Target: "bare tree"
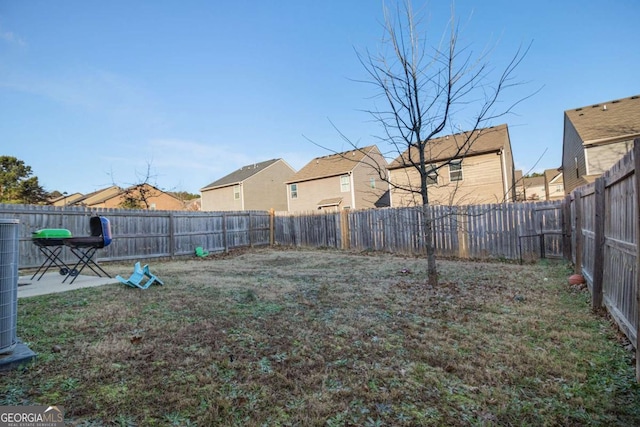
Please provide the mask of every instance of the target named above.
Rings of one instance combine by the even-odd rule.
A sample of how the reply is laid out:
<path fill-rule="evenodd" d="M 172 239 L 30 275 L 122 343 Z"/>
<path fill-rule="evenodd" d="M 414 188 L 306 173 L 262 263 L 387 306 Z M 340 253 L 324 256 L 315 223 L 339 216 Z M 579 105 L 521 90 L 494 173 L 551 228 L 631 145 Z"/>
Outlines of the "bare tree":
<path fill-rule="evenodd" d="M 157 196 L 163 192 L 149 182 L 156 177 L 151 175 L 151 163 L 147 162 L 146 174 L 140 174 L 136 172 L 139 181 L 130 185 L 130 186 L 123 190 L 123 198 L 120 207 L 127 209 L 149 209 L 151 206 L 151 199 Z"/>
<path fill-rule="evenodd" d="M 514 81 L 514 73 L 529 49 L 518 49 L 502 72 L 497 74 L 488 62 L 489 51 L 484 51 L 477 55 L 467 48 L 459 46 L 459 28 L 452 9 L 449 29 L 435 46 L 429 46 L 426 32 L 422 33 L 409 0 L 402 5 L 398 5 L 393 15 L 386 7 L 384 11 L 384 35 L 380 50 L 377 54 L 367 51 L 363 53 L 357 52 L 358 58 L 370 78 L 364 82 L 373 85 L 383 100 L 384 108 L 366 110 L 384 131 L 377 139 L 391 148 L 389 155 L 394 153 L 403 169 L 416 171 L 420 182 L 419 186 L 394 182 L 389 179 L 385 170 L 380 167 L 380 176 L 393 187 L 415 194 L 421 202 L 423 219 L 422 236 L 427 256 L 428 284 L 437 286 L 437 272 L 433 234 L 433 220 L 429 206 L 428 184 L 434 173 L 451 162 L 438 162 L 437 166 L 432 165 L 432 141 L 449 133 L 459 133 L 455 152 L 449 159 L 461 159 L 468 153 L 483 128 L 491 126 L 492 121 L 511 112 L 515 106 L 531 95 L 524 97 L 501 108 L 500 101 L 504 91 L 523 83 Z M 460 117 L 465 117 L 465 133 L 456 127 Z"/>

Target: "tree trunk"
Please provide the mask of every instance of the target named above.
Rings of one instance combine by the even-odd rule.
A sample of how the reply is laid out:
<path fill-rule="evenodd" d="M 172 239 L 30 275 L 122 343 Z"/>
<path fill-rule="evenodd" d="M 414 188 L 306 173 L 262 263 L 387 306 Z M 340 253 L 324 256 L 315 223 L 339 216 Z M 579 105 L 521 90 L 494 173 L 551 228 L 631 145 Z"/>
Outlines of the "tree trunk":
<path fill-rule="evenodd" d="M 423 239 L 425 245 L 427 256 L 427 267 L 428 285 L 435 288 L 438 284 L 438 277 L 434 244 L 433 239 L 433 220 L 431 211 L 428 204 L 422 204 L 423 231 L 424 234 Z"/>

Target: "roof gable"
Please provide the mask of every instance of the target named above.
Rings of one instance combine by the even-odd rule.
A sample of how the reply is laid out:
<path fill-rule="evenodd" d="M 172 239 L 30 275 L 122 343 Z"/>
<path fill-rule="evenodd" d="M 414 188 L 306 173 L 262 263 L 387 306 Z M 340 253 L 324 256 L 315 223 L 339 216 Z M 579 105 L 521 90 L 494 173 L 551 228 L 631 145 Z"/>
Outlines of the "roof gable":
<path fill-rule="evenodd" d="M 538 186 L 543 187 L 545 184 L 545 177 L 543 176 L 537 176 L 533 177 L 524 177 L 523 180 L 523 185 L 527 188 Z"/>
<path fill-rule="evenodd" d="M 346 174 L 353 170 L 365 159 L 375 151 L 379 152 L 376 146 L 374 145 L 339 153 L 315 158 L 308 163 L 287 182 L 292 183 L 300 182 Z"/>
<path fill-rule="evenodd" d="M 107 200 L 115 195 L 120 194 L 123 190 L 119 187 L 114 185 L 109 187 L 102 189 L 96 191 L 88 194 L 81 198 L 74 201 L 74 205 L 84 205 L 89 206 Z"/>
<path fill-rule="evenodd" d="M 464 132 L 432 139 L 428 143 L 425 150 L 426 161 L 430 163 L 435 163 L 445 161 L 456 158 L 460 158 L 503 150 L 509 142 L 508 128 L 506 124 Z M 412 162 L 419 163 L 419 154 L 417 148 L 411 146 L 411 149 L 406 151 L 389 164 L 389 169 L 395 169 L 407 167 Z"/>
<path fill-rule="evenodd" d="M 640 134 L 640 95 L 636 95 L 628 98 L 604 102 L 588 106 L 567 110 L 565 111 L 565 115 L 572 124 L 583 142 L 588 143 L 599 142 L 626 136 L 632 136 Z"/>
<path fill-rule="evenodd" d="M 553 183 L 558 180 L 561 180 L 562 176 L 562 172 L 558 169 L 548 169 L 544 171 L 545 182 L 549 183 Z"/>
<path fill-rule="evenodd" d="M 271 165 L 281 160 L 282 159 L 273 159 L 244 166 L 229 174 L 209 184 L 201 189 L 201 191 L 227 186 L 240 183 L 261 172 Z"/>
<path fill-rule="evenodd" d="M 144 188 L 150 197 L 158 197 L 162 195 L 174 199 L 180 203 L 183 203 L 180 199 L 171 194 L 164 191 L 148 183 L 144 183 L 142 184 L 138 184 L 128 187 L 127 189 L 123 189 L 117 186 L 112 186 L 92 193 L 81 199 L 74 202 L 73 205 L 95 206 L 106 202 L 115 198 L 120 197 L 126 193 L 129 192 L 135 195 L 140 193 L 140 188 Z"/>

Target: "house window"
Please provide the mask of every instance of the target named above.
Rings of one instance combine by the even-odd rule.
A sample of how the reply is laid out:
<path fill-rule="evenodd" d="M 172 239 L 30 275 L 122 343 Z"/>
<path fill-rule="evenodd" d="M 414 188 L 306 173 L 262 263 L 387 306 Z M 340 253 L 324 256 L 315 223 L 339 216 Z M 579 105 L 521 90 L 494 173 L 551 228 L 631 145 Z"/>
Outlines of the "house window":
<path fill-rule="evenodd" d="M 370 180 L 370 187 L 373 189 L 377 188 L 376 187 L 376 181 L 374 177 L 371 177 Z"/>
<path fill-rule="evenodd" d="M 451 182 L 456 181 L 462 181 L 463 179 L 462 166 L 462 160 L 452 160 L 449 164 L 450 180 Z"/>
<path fill-rule="evenodd" d="M 297 199 L 298 192 L 297 191 L 297 184 L 291 184 L 290 187 L 290 198 L 293 199 Z"/>
<path fill-rule="evenodd" d="M 239 200 L 240 198 L 240 185 L 235 185 L 234 188 L 234 198 L 235 200 Z"/>
<path fill-rule="evenodd" d="M 426 178 L 427 185 L 437 185 L 438 181 L 438 175 L 436 166 L 432 164 L 432 165 L 427 166 L 426 170 L 427 174 L 427 180 Z"/>
<path fill-rule="evenodd" d="M 341 192 L 349 192 L 350 190 L 350 179 L 349 175 L 345 175 L 340 177 Z"/>

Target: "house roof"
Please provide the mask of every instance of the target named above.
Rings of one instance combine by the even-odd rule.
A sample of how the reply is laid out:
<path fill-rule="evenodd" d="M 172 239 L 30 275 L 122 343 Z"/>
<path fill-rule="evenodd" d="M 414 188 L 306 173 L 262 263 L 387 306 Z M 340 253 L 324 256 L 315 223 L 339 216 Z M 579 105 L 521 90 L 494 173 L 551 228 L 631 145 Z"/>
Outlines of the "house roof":
<path fill-rule="evenodd" d="M 524 177 L 523 180 L 523 185 L 527 188 L 538 186 L 544 187 L 545 183 L 545 177 L 543 176 L 537 176 L 533 177 Z"/>
<path fill-rule="evenodd" d="M 544 175 L 546 183 L 552 183 L 554 180 L 559 179 L 562 177 L 562 171 L 561 171 L 557 168 L 555 169 L 548 169 L 544 171 Z"/>
<path fill-rule="evenodd" d="M 273 159 L 244 166 L 229 174 L 207 185 L 201 189 L 201 191 L 214 189 L 240 183 L 255 175 L 281 159 Z"/>
<path fill-rule="evenodd" d="M 499 151 L 504 148 L 508 138 L 508 128 L 506 124 L 502 124 L 493 127 L 478 129 L 472 132 L 468 131 L 436 138 L 429 141 L 426 148 L 427 161 L 435 163 L 452 159 L 465 157 Z M 394 169 L 403 168 L 410 164 L 412 159 L 418 164 L 418 148 L 412 147 L 400 156 L 390 163 L 389 169 Z"/>
<path fill-rule="evenodd" d="M 365 147 L 344 152 L 315 158 L 307 164 L 291 178 L 287 183 L 293 183 L 323 178 L 345 174 L 351 171 L 374 150 L 378 151 L 376 145 Z"/>
<path fill-rule="evenodd" d="M 588 106 L 567 110 L 565 112 L 566 117 L 570 120 L 584 144 L 600 142 L 605 142 L 608 140 L 640 135 L 640 94 L 627 98 L 603 102 Z"/>
<path fill-rule="evenodd" d="M 115 195 L 120 194 L 123 190 L 119 187 L 114 185 L 88 194 L 81 198 L 74 201 L 73 204 L 76 205 L 84 205 L 89 206 L 97 204 L 109 199 Z"/>
<path fill-rule="evenodd" d="M 152 185 L 146 183 L 131 186 L 126 189 L 123 189 L 117 186 L 111 186 L 104 189 L 93 192 L 80 199 L 73 202 L 72 204 L 74 205 L 95 206 L 126 193 L 126 191 L 133 190 L 137 187 L 145 186 L 164 194 L 177 200 L 179 200 L 178 198 L 164 191 L 163 191 Z"/>
<path fill-rule="evenodd" d="M 84 197 L 84 195 L 80 193 L 72 193 L 74 194 L 67 195 L 63 195 L 54 199 L 50 201 L 51 204 L 55 206 L 63 206 L 70 205 L 74 203 Z"/>
<path fill-rule="evenodd" d="M 343 199 L 342 197 L 336 197 L 338 198 L 334 198 L 324 199 L 318 202 L 317 206 L 320 207 L 338 206 L 342 203 Z"/>

